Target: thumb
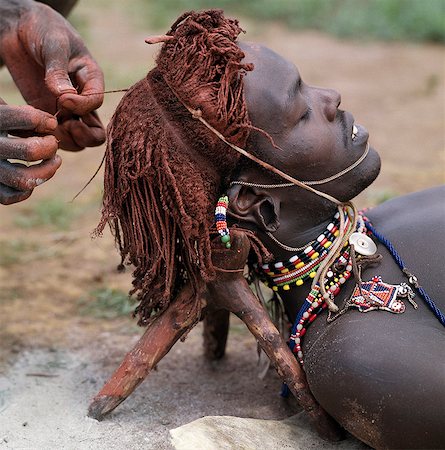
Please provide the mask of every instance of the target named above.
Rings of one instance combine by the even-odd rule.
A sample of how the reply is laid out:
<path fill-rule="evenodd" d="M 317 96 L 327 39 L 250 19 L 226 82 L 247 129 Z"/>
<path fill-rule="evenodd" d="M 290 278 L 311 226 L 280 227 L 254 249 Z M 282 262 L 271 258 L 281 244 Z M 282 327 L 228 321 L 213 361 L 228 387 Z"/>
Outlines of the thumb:
<path fill-rule="evenodd" d="M 68 72 L 69 55 L 70 47 L 68 42 L 63 38 L 58 41 L 47 42 L 43 44 L 42 53 L 42 58 L 45 71 L 45 84 L 51 92 L 57 98 L 66 93 L 72 93 L 77 94 L 76 90 L 72 84 Z"/>

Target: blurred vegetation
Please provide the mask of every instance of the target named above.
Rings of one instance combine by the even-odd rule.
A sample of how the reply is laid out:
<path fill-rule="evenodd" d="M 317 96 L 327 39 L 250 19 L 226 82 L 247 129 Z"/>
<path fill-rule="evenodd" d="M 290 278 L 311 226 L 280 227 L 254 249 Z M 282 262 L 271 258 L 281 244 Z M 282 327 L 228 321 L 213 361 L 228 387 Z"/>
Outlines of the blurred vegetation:
<path fill-rule="evenodd" d="M 192 9 L 221 8 L 229 15 L 240 15 L 253 19 L 264 21 L 276 21 L 284 23 L 294 29 L 314 29 L 330 33 L 340 37 L 347 37 L 368 39 L 370 38 L 386 40 L 410 40 L 440 42 L 445 42 L 445 0 L 273 0 L 170 0 L 156 1 L 138 0 L 137 7 L 133 10 L 136 14 L 144 16 L 144 20 L 149 20 L 155 28 L 165 29 L 176 19 L 181 12 Z"/>
<path fill-rule="evenodd" d="M 39 246 L 35 243 L 29 242 L 23 239 L 14 239 L 12 240 L 0 240 L 0 267 L 8 267 L 15 264 L 20 263 L 26 260 L 29 252 L 38 250 Z"/>
<path fill-rule="evenodd" d="M 58 197 L 50 197 L 34 202 L 29 202 L 17 215 L 14 219 L 15 224 L 20 227 L 27 229 L 37 227 L 49 227 L 61 230 L 67 230 L 76 214 L 76 209 L 74 205 Z"/>
<path fill-rule="evenodd" d="M 112 289 L 103 287 L 91 291 L 88 297 L 80 299 L 79 303 L 81 315 L 89 315 L 98 318 L 112 319 L 124 316 L 130 317 L 136 307 L 131 301 L 127 293 L 117 289 Z"/>

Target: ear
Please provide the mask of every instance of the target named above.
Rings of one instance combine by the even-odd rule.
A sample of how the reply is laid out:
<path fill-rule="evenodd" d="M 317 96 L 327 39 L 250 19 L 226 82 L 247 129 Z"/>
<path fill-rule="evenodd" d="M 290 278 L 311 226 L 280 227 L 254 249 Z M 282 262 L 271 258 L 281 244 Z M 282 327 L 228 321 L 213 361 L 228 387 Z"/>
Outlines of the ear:
<path fill-rule="evenodd" d="M 228 215 L 241 223 L 248 223 L 253 225 L 258 229 L 262 231 L 274 232 L 280 227 L 279 218 L 280 204 L 279 200 L 272 195 L 267 191 L 258 188 L 238 185 L 234 185 L 229 189 L 228 194 L 229 200 Z"/>

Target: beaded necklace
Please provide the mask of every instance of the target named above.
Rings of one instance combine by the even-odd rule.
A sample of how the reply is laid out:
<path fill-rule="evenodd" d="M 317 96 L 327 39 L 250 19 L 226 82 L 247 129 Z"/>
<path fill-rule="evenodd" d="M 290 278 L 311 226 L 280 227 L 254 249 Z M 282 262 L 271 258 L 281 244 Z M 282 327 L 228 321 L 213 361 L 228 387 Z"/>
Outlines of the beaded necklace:
<path fill-rule="evenodd" d="M 303 364 L 302 339 L 306 332 L 307 327 L 313 322 L 322 311 L 328 307 L 327 300 L 332 299 L 338 295 L 343 284 L 351 277 L 352 271 L 352 261 L 350 253 L 350 244 L 346 241 L 340 255 L 329 268 L 326 273 L 326 277 L 324 287 L 325 293 L 321 293 L 321 286 L 319 282 L 312 286 L 310 291 L 298 313 L 292 329 L 288 345 L 300 363 Z M 305 279 L 315 277 L 315 269 L 312 269 L 304 275 L 299 275 L 296 283 L 295 278 L 287 284 L 283 284 L 281 278 L 275 272 L 270 270 L 271 266 L 282 271 L 289 263 L 274 262 L 276 263 L 261 266 L 260 274 L 274 291 L 278 291 L 278 289 L 289 290 L 291 284 L 298 286 L 302 285 Z M 322 242 L 321 236 L 326 236 L 326 231 L 330 232 L 335 237 L 337 223 L 339 219 L 339 213 L 337 213 L 325 232 L 314 241 L 308 244 L 302 252 L 304 253 L 307 248 L 314 246 L 314 242 Z M 355 232 L 362 234 L 366 233 L 366 228 L 362 217 L 359 215 Z M 315 261 L 326 258 L 329 252 L 329 245 L 323 249 L 321 255 L 317 257 Z M 345 214 L 345 225 L 348 226 L 348 218 Z M 295 272 L 303 270 L 303 266 L 299 269 L 295 269 Z M 292 256 L 289 261 L 294 260 L 296 256 Z M 308 262 L 307 267 L 311 267 L 311 262 Z M 313 276 L 309 275 L 314 272 Z M 320 265 L 321 261 L 317 264 Z"/>
<path fill-rule="evenodd" d="M 334 216 L 333 222 L 329 223 L 325 231 L 314 240 L 305 246 L 299 249 L 300 251 L 284 262 L 278 261 L 274 263 L 266 264 L 257 267 L 257 271 L 263 282 L 276 292 L 281 290 L 286 291 L 290 290 L 293 286 L 301 286 L 306 280 L 314 278 L 319 267 L 328 254 L 332 244 L 339 234 L 339 211 Z M 345 226 L 349 227 L 349 217 L 345 213 Z"/>

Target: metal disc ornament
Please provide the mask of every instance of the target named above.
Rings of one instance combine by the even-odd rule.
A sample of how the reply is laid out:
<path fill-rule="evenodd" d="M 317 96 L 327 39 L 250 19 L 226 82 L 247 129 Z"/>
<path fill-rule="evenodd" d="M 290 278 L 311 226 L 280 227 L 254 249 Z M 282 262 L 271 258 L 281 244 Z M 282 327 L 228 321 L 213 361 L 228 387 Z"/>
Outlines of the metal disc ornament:
<path fill-rule="evenodd" d="M 373 240 L 368 236 L 362 233 L 356 232 L 351 234 L 349 239 L 349 243 L 354 246 L 354 250 L 358 253 L 365 256 L 370 256 L 375 254 L 377 250 L 377 247 Z"/>

